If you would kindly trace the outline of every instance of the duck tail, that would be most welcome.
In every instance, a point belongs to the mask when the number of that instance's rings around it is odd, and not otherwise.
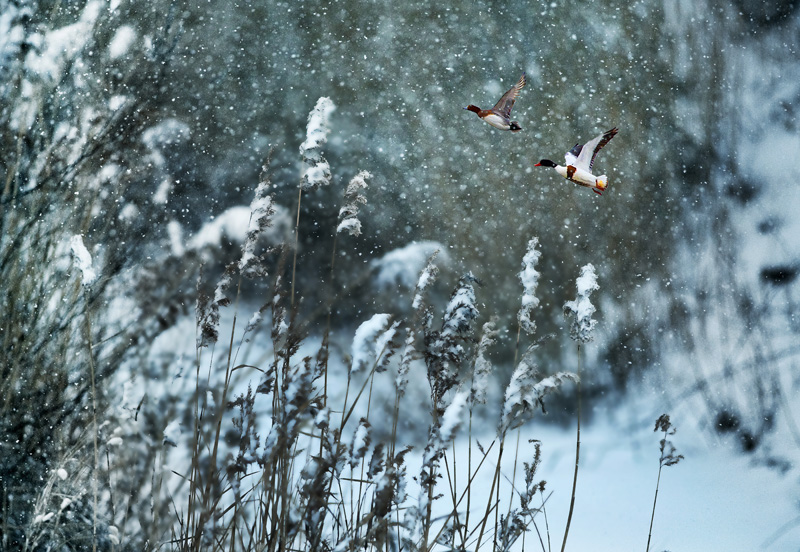
[[[597,177],[596,176],[596,181],[595,185],[593,189],[596,193],[600,194],[607,189],[608,185],[608,179],[607,175],[602,175]]]

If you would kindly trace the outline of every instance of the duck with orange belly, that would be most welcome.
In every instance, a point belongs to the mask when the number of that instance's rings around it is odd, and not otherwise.
[[[517,132],[523,129],[517,121],[511,121],[510,116],[511,110],[520,91],[526,85],[526,76],[524,72],[517,83],[505,93],[492,109],[484,110],[474,105],[470,105],[464,108],[477,114],[483,121],[500,130]]]
[[[601,195],[607,189],[608,179],[606,175],[595,176],[591,173],[596,154],[617,134],[618,130],[616,127],[609,130],[583,145],[577,144],[565,155],[566,166],[561,166],[548,159],[542,159],[535,166],[553,167],[559,175],[579,185],[590,188],[596,193]]]

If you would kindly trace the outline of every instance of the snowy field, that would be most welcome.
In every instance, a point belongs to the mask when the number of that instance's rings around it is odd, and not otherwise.
[[[692,427],[692,420],[672,418],[679,430],[671,440],[685,458],[678,465],[663,469],[650,550],[743,552],[757,550],[796,551],[800,542],[800,527],[797,523],[796,478],[785,477],[765,467],[754,466],[729,443],[721,442]],[[658,434],[652,432],[652,427],[629,428],[609,421],[611,417],[624,418],[627,414],[608,411],[582,430],[581,463],[574,516],[569,535],[569,549],[602,551],[645,550],[658,466]],[[545,454],[540,473],[554,492],[548,505],[552,542],[560,544],[568,504],[574,458],[574,439],[570,432],[548,428],[533,432],[543,441]],[[778,530],[793,519],[796,523],[785,533]]]

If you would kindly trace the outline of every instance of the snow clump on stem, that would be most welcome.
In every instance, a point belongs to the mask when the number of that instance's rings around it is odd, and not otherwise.
[[[340,209],[339,216],[339,224],[336,230],[337,234],[346,230],[352,236],[359,236],[361,233],[361,221],[357,218],[359,210],[359,204],[367,204],[366,197],[360,192],[368,187],[366,180],[372,176],[368,171],[361,171],[351,180],[345,192],[345,205]]]
[[[567,381],[579,382],[579,375],[569,372],[560,372],[537,381],[538,375],[535,365],[524,358],[516,368],[506,389],[499,432],[502,436],[510,429],[517,428],[532,418],[537,408],[544,410],[544,397]]]
[[[420,274],[417,283],[414,296],[412,302],[412,308],[419,313],[424,307],[424,294],[426,289],[432,285],[435,281],[439,271],[437,266],[433,263],[439,251],[435,250],[429,257],[425,267]]]
[[[532,311],[539,305],[539,299],[535,296],[540,274],[535,268],[542,253],[536,249],[539,243],[538,237],[533,237],[528,243],[528,249],[522,261],[522,270],[519,274],[519,278],[523,286],[523,293],[521,303],[521,307],[518,313],[518,320],[521,328],[529,335],[535,333],[536,325],[531,316]]]
[[[96,281],[98,275],[92,264],[92,259],[91,255],[85,246],[81,235],[72,235],[70,242],[74,266],[80,270],[82,274],[82,285],[88,288]]]
[[[566,302],[563,308],[566,316],[572,316],[573,320],[570,329],[570,337],[574,340],[583,343],[587,343],[593,339],[591,333],[597,322],[591,318],[596,309],[592,304],[589,298],[592,291],[599,289],[597,282],[594,265],[588,264],[581,268],[581,274],[577,280],[577,296],[575,300]]]
[[[262,168],[262,176],[256,190],[250,206],[250,217],[245,239],[242,248],[242,256],[239,262],[238,267],[242,275],[247,277],[266,276],[266,268],[263,263],[263,259],[254,253],[257,241],[263,230],[271,225],[271,217],[274,213],[273,200],[268,193],[270,182],[265,164]]]
[[[381,351],[376,351],[374,345],[380,336],[386,332],[390,322],[391,316],[388,314],[374,314],[371,319],[361,324],[357,329],[354,336],[352,347],[352,362],[351,373],[355,373],[366,367],[372,358],[381,354]],[[385,346],[385,341],[381,346]]]
[[[486,322],[483,326],[482,335],[477,348],[473,373],[473,381],[470,393],[470,400],[472,404],[477,403],[486,404],[486,396],[489,383],[489,378],[493,368],[491,363],[486,357],[487,350],[496,342],[498,331],[496,328],[497,318],[493,317],[490,321]]]
[[[300,145],[300,152],[307,166],[303,174],[301,186],[305,190],[311,190],[330,183],[331,174],[329,165],[322,155],[322,147],[327,143],[327,136],[330,132],[329,121],[331,115],[336,108],[333,102],[328,97],[320,97],[308,118],[307,133],[306,140]]]

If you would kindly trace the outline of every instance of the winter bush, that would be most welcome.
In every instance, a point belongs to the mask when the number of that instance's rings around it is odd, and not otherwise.
[[[125,58],[104,55],[113,26],[111,13],[97,0],[69,7],[32,3],[0,3],[3,37],[0,41],[0,63],[2,67],[0,123],[0,229],[0,348],[3,352],[0,364],[0,507],[2,547],[7,550],[108,549],[121,538],[116,525],[127,517],[129,504],[146,501],[142,494],[150,457],[146,451],[124,469],[120,469],[119,420],[110,406],[115,399],[111,383],[123,362],[147,353],[149,341],[174,323],[184,310],[174,259],[163,259],[156,285],[151,262],[144,262],[137,274],[129,274],[128,257],[142,240],[128,200],[132,188],[151,173],[140,163],[141,143],[130,140],[146,128],[147,99],[159,95],[155,81],[171,60],[176,30],[167,24],[154,34],[149,48],[124,40],[129,48],[147,48],[147,56]],[[125,46],[120,37],[111,44],[114,55]],[[110,495],[112,472],[118,494]],[[128,80],[116,80],[122,73],[132,77]]]

